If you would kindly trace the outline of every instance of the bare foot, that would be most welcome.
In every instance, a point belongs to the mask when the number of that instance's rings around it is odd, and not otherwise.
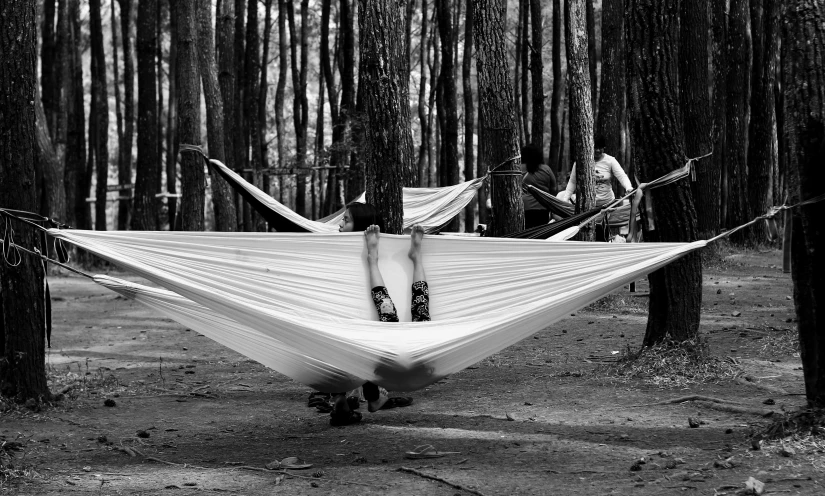
[[[367,257],[371,260],[378,260],[378,250],[380,231],[379,225],[370,225],[364,232],[365,242],[367,249]]]
[[[412,227],[411,238],[411,244],[410,249],[408,255],[411,260],[415,261],[420,259],[421,245],[423,238],[424,234],[424,230],[422,226],[416,224]]]

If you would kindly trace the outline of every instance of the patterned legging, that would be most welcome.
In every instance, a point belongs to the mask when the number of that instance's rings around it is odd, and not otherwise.
[[[430,321],[429,306],[429,296],[428,285],[426,281],[417,281],[412,284],[411,311],[413,322],[417,322]],[[377,286],[372,289],[372,295],[373,301],[379,314],[379,320],[382,322],[399,322],[397,312],[394,304],[385,286]],[[377,385],[368,382],[363,385],[364,398],[369,401],[374,401],[378,399],[380,395],[380,391]]]

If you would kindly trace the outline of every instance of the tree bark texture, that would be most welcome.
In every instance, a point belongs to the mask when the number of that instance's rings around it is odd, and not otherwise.
[[[749,0],[730,0],[727,66],[727,137],[726,142],[727,186],[728,194],[726,227],[732,228],[748,221],[747,171],[748,129],[750,116],[751,66],[752,55]],[[732,235],[732,240],[743,240],[743,235]]]
[[[713,74],[713,155],[704,163],[697,167],[697,182],[702,194],[693,198],[697,206],[698,232],[700,239],[708,239],[716,235],[720,229],[727,210],[726,201],[727,195],[724,181],[726,168],[727,114],[727,92],[726,88],[727,62],[727,11],[726,2],[713,1],[711,5],[712,38],[711,51]]]
[[[207,0],[200,0],[197,13],[198,21],[197,39],[198,43],[197,49],[198,67],[201,78],[206,106],[207,132],[209,156],[225,163],[226,156],[225,149],[225,136],[223,102],[218,80],[218,72],[215,57],[214,37],[211,21],[212,16],[211,2]],[[210,181],[215,219],[215,227],[217,231],[227,232],[236,231],[237,221],[232,189],[221,176],[210,169]],[[195,154],[191,154],[195,158],[195,162],[202,171],[201,158]]]
[[[107,218],[106,214],[107,204],[108,169],[108,129],[109,119],[105,53],[104,48],[101,9],[101,0],[89,0],[90,12],[92,93],[89,122],[90,133],[89,138],[90,149],[89,158],[90,167],[89,173],[96,170],[95,213],[95,230],[107,230]]]
[[[444,159],[440,165],[441,186],[445,186],[458,184],[460,180],[460,172],[458,158],[458,120],[457,93],[454,58],[452,51],[457,30],[452,21],[452,12],[458,6],[454,4],[462,0],[437,0],[438,16],[438,26],[441,43],[442,63],[439,77],[442,90],[442,99],[443,105],[439,107],[439,113],[443,113],[444,121],[441,130],[441,146]],[[444,228],[448,231],[457,232],[459,228],[459,220],[457,216]]]
[[[825,27],[822,22],[825,17],[825,3],[821,0],[793,0],[786,4],[782,51],[785,126],[784,131],[786,158],[790,180],[791,203],[803,201],[825,193],[825,177],[822,166],[822,157],[825,152],[825,55]],[[794,297],[806,395],[810,407],[825,407],[825,284],[825,261],[822,256],[825,238],[822,219],[825,214],[825,203],[821,202],[793,209],[791,245]]]
[[[118,147],[119,159],[118,175],[120,184],[127,185],[132,184],[132,157],[135,127],[134,84],[134,70],[132,50],[132,37],[131,20],[132,4],[131,0],[118,0],[120,7],[120,15],[123,62],[123,107],[124,117],[123,138]],[[130,200],[120,201],[118,212],[118,230],[125,230],[129,224],[130,216]],[[131,189],[120,190],[120,196],[129,196],[134,193]]]
[[[196,3],[185,1],[176,5],[178,30],[177,37],[177,56],[178,114],[179,118],[178,135],[181,143],[200,144],[200,90],[198,69]],[[201,159],[196,153],[186,153],[181,155],[181,187],[182,191],[180,228],[185,231],[204,231],[205,176]]]
[[[339,124],[342,128],[344,142],[351,145],[341,149],[343,167],[349,166],[345,191],[351,196],[358,194],[365,189],[365,183],[364,170],[357,161],[351,160],[360,144],[355,127],[363,128],[363,125],[359,122],[363,99],[360,95],[360,87],[356,91],[356,79],[355,64],[350,62],[356,60],[357,53],[355,42],[355,18],[352,0],[341,0],[339,5],[340,31],[341,46],[338,65],[340,69],[341,81],[341,92],[339,108],[340,116]]]
[[[749,137],[747,188],[748,192],[749,218],[764,214],[773,203],[772,186],[772,176],[776,166],[776,149],[777,145],[774,133],[775,115],[774,85],[776,78],[776,63],[778,52],[780,32],[779,16],[780,0],[751,0],[753,56],[752,86],[750,103],[751,115]],[[750,245],[766,242],[766,232],[764,223],[756,223],[744,233]]]
[[[70,37],[69,0],[58,0],[57,42],[58,52],[58,67],[59,75],[57,91],[59,95],[55,128],[50,130],[53,136],[53,143],[60,173],[56,179],[61,188],[59,195],[56,217],[65,223],[72,206],[67,203],[65,181],[67,132],[69,100],[72,70],[71,58],[74,48],[70,43]]]
[[[234,59],[233,43],[235,34],[234,29],[234,0],[220,0],[220,13],[218,19],[218,26],[216,30],[216,49],[218,69],[218,77],[224,114],[224,121],[223,125],[224,133],[224,161],[227,166],[234,171],[234,143],[232,139],[233,133],[229,132],[235,122],[234,91],[235,86]]]
[[[40,59],[41,65],[41,87],[40,91],[45,118],[44,125],[50,134],[50,139],[55,139],[59,109],[60,91],[60,81],[61,75],[59,59],[60,53],[58,34],[55,22],[55,16],[57,12],[55,0],[44,0],[43,5],[43,17],[41,26],[41,55]]]
[[[244,89],[245,85],[245,32],[246,0],[234,0],[234,28],[233,51],[235,80],[234,95],[234,116],[235,120],[230,128],[232,132],[235,171],[241,175],[247,177],[243,171],[248,167],[248,144],[246,138]],[[248,203],[243,202],[238,194],[236,198],[239,220],[243,231],[249,232],[254,230],[252,210]]]
[[[35,172],[36,148],[36,119],[35,115],[37,42],[36,7],[33,0],[0,3],[0,59],[4,60],[0,74],[0,175],[0,196],[4,207],[32,211],[36,210]],[[50,396],[45,371],[45,304],[43,263],[35,257],[23,254],[20,264],[15,267],[0,263],[0,375],[0,394],[22,401],[32,398],[46,400]],[[28,226],[15,223],[16,236],[15,241],[25,247],[42,249],[39,242],[40,235]]]
[[[623,167],[627,168],[629,164],[625,163],[627,138],[625,134],[626,126],[626,80],[624,10],[625,0],[604,0],[602,4],[602,69],[601,86],[599,96],[599,111],[596,129],[596,135],[605,137],[605,152],[618,158]]]
[[[590,72],[591,90],[591,107],[594,123],[598,114],[598,79],[596,29],[595,16],[595,12],[593,0],[585,0],[587,32],[588,46],[587,45],[588,60]]]
[[[639,0],[628,0],[626,23],[628,40],[628,96],[632,151],[641,181],[649,181],[684,165],[684,138],[679,101],[679,2]],[[699,254],[694,252],[650,274],[650,307],[644,345],[649,346],[668,337],[681,341],[697,337],[700,317],[702,274]],[[646,238],[655,241],[670,241],[687,242],[696,240],[696,216],[689,187],[684,180],[656,191],[654,210],[656,230],[645,234]]]
[[[428,160],[429,140],[429,136],[427,98],[427,74],[429,55],[427,0],[422,0],[421,28],[421,36],[419,46],[420,76],[418,106],[418,114],[420,125],[421,141],[419,146],[418,163],[418,187],[427,187],[429,184],[428,174],[429,164]]]
[[[518,86],[516,86],[516,101],[520,101],[520,120],[522,128],[522,133],[520,141],[521,145],[532,142],[530,126],[530,103],[529,80],[528,76],[531,46],[530,23],[530,4],[531,0],[521,0],[519,7],[521,14],[519,25],[519,29],[521,33],[520,46],[520,57],[521,67],[516,67],[516,72],[520,81],[520,99]]]
[[[277,142],[278,166],[282,168],[286,166],[286,143],[287,139],[285,125],[284,112],[285,91],[288,74],[288,47],[286,17],[286,5],[284,1],[280,0],[278,2],[279,13],[278,18],[278,27],[279,73],[275,97],[274,107]]]
[[[543,74],[544,69],[542,56],[543,52],[543,28],[542,5],[541,0],[530,0],[530,14],[532,33],[531,33],[530,56],[531,88],[532,115],[531,132],[532,138],[531,143],[544,150],[544,143],[545,102]]]
[[[118,150],[117,163],[118,177],[118,184],[125,184],[122,181],[124,168],[123,159],[123,155],[120,150],[123,145],[123,125],[122,102],[119,77],[120,78],[117,42],[118,38],[117,33],[117,25],[115,11],[115,1],[111,0],[110,4],[111,24],[111,39],[113,59],[112,70],[113,68],[113,83],[115,99],[115,109]],[[118,201],[118,216],[115,225],[117,230],[125,230],[128,223],[128,217],[124,218],[124,215],[128,216],[128,210],[129,200],[122,199]],[[127,196],[120,190],[119,196]],[[132,194],[127,189],[128,194]],[[128,182],[132,181],[129,177]]]
[[[168,61],[168,81],[169,85],[167,111],[167,126],[165,135],[166,145],[166,162],[165,166],[166,180],[166,193],[177,194],[177,161],[179,144],[178,127],[178,104],[177,100],[178,88],[177,78],[178,70],[177,54],[178,48],[178,23],[177,6],[179,2],[172,0],[170,4],[170,14],[169,33],[170,43]],[[167,200],[167,217],[170,230],[176,230],[178,222],[178,200],[170,197]],[[159,128],[159,140],[163,139]]]
[[[681,81],[680,96],[684,122],[685,152],[688,157],[698,157],[713,151],[712,118],[709,88],[711,83],[708,65],[710,54],[707,38],[710,27],[709,0],[682,1],[682,14],[679,52]],[[697,219],[714,215],[706,209],[719,209],[719,200],[718,187],[718,181],[713,180],[713,159],[708,157],[694,164],[697,180],[691,183],[694,202],[697,210]]]
[[[462,65],[462,77],[464,112],[464,181],[471,181],[475,176],[475,145],[474,141],[475,127],[475,108],[474,104],[471,74],[473,53],[473,19],[472,0],[466,0],[465,32]],[[471,201],[465,208],[465,232],[471,233],[475,231],[475,203]]]
[[[492,216],[489,220],[488,233],[492,236],[499,236],[524,229],[524,214],[521,196],[521,183],[519,139],[509,75],[504,27],[506,19],[506,0],[472,0],[474,41],[477,45],[476,51],[479,109],[479,131],[481,135],[479,155],[479,164],[488,170],[495,169],[491,179]]]
[[[585,6],[586,0],[572,0],[568,3],[567,20],[565,33],[567,38],[568,86],[570,117],[571,148],[576,166],[576,212],[582,212],[595,207],[595,185],[593,172],[594,158],[593,114],[591,106],[592,98],[588,56],[588,35],[586,23]],[[593,241],[595,233],[593,229],[585,229],[580,235],[580,240]]]
[[[553,168],[557,176],[561,169],[562,136],[562,100],[564,92],[564,80],[561,61],[562,43],[562,0],[553,0],[552,56],[552,66],[553,82],[550,109],[550,117],[551,129],[548,165]]]
[[[155,196],[159,191],[157,180],[160,163],[157,144],[159,138],[157,126],[157,96],[155,67],[156,37],[155,30],[156,0],[141,0],[138,4],[137,29],[137,71],[138,77],[137,168],[135,190],[133,202],[131,229],[136,230],[157,230],[159,226],[159,201]]]
[[[400,234],[403,226],[402,187],[414,185],[413,160],[413,146],[410,124],[407,64],[403,60],[405,53],[403,24],[404,0],[359,0],[359,13],[360,51],[362,72],[359,85],[363,88],[366,118],[364,159],[365,167],[367,201],[376,207],[385,223],[384,230],[389,233]]]
[[[62,183],[63,175],[62,165],[59,161],[49,134],[47,124],[47,118],[40,98],[35,98],[37,139],[38,150],[36,162],[37,187],[37,210],[40,214],[51,218],[62,219],[65,212],[65,195]]]
[[[69,4],[68,12],[69,50],[71,56],[68,62],[69,70],[69,77],[65,79],[64,84],[65,97],[67,102],[67,129],[66,152],[64,174],[64,184],[66,195],[67,211],[66,222],[75,227],[88,229],[90,225],[89,205],[86,201],[86,195],[82,191],[88,192],[88,185],[84,184],[86,161],[85,117],[82,64],[82,59],[80,51],[80,15],[79,0],[68,0]]]
[[[245,35],[246,39],[245,50],[243,87],[245,144],[244,152],[249,157],[252,171],[252,183],[260,189],[264,190],[263,161],[261,153],[261,147],[258,115],[259,103],[259,88],[261,67],[260,54],[260,40],[258,24],[258,1],[250,1],[247,5],[247,18]],[[253,223],[247,231],[265,231],[266,225],[265,220],[255,212],[250,212],[250,219]],[[291,10],[291,2],[288,5]]]

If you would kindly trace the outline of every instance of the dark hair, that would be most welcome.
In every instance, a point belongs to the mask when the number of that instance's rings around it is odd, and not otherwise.
[[[594,140],[594,148],[600,149],[604,149],[606,145],[606,138],[602,135],[597,135]]]
[[[539,168],[542,163],[542,150],[538,145],[530,144],[521,148],[522,163],[525,164],[526,168],[529,173],[535,173]]]
[[[371,225],[375,224],[384,231],[383,220],[373,205],[367,203],[351,202],[345,207],[349,210],[353,223],[353,231],[357,232],[364,231]]]

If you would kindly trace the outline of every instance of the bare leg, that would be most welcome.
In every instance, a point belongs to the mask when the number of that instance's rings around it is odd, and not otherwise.
[[[412,226],[411,239],[411,244],[408,256],[412,260],[414,269],[413,274],[413,282],[426,281],[421,252],[421,245],[424,234],[423,226],[417,225]]]
[[[370,284],[372,288],[380,286],[385,286],[378,264],[379,253],[378,248],[380,232],[380,228],[376,225],[370,225],[364,233],[365,237],[365,242],[367,249],[367,257],[370,280]]]

